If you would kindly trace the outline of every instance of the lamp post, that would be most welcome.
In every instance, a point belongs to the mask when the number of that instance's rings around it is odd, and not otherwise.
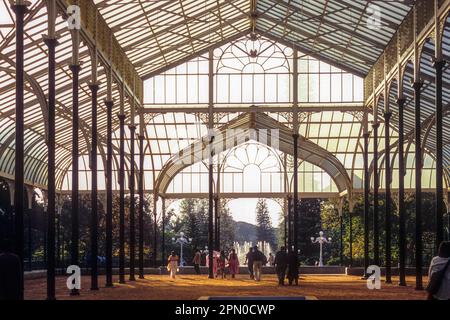
[[[186,245],[191,243],[192,242],[192,238],[186,238],[184,232],[180,232],[178,238],[172,238],[172,241],[177,244],[180,244],[180,266],[184,266],[185,265],[183,257],[183,245]]]
[[[326,243],[330,243],[332,239],[329,237],[330,238],[326,238],[322,235],[324,234],[323,231],[320,231],[319,233],[319,237],[316,238],[312,237],[311,238],[312,243],[319,243],[320,249],[319,263],[319,267],[323,267],[323,244]]]

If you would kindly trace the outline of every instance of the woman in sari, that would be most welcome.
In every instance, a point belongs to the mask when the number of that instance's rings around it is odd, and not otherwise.
[[[228,260],[230,273],[232,278],[235,278],[235,275],[239,273],[239,262],[238,257],[235,251],[235,249],[231,249],[231,252]]]
[[[213,273],[215,278],[217,277],[218,267],[218,257],[220,256],[220,252],[216,251],[213,251]],[[207,252],[206,259],[206,266],[209,267],[209,255]]]
[[[174,251],[173,250],[170,256],[169,255],[167,269],[170,273],[170,277],[173,279],[175,279],[176,274],[178,270],[178,263],[179,259],[177,255],[176,255]]]

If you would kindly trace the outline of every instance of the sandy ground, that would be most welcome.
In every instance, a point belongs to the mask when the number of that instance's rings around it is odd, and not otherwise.
[[[397,278],[393,277],[393,284],[387,284],[383,282],[380,290],[367,290],[366,282],[355,276],[337,275],[304,275],[301,279],[299,287],[278,287],[275,275],[265,275],[260,283],[250,280],[247,275],[240,275],[235,279],[209,279],[205,276],[180,275],[173,281],[167,276],[152,275],[134,282],[127,281],[125,285],[116,283],[114,288],[104,288],[105,280],[103,276],[99,278],[100,291],[90,291],[90,277],[86,276],[82,278],[82,288],[79,297],[71,297],[66,286],[66,278],[62,277],[57,278],[57,299],[72,300],[185,300],[195,300],[205,296],[314,296],[320,300],[341,299],[361,299],[365,300],[380,299],[389,299],[398,300],[417,299],[422,300],[426,298],[425,291],[414,291],[414,277],[407,277],[408,287],[399,287]],[[26,280],[25,287],[25,298],[35,300],[46,299],[46,280],[42,279]],[[425,284],[427,279],[423,278]]]

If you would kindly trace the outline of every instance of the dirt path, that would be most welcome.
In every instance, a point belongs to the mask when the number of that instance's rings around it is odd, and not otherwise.
[[[368,290],[365,282],[358,277],[341,275],[309,275],[303,276],[299,287],[278,287],[275,275],[266,275],[260,283],[256,282],[247,278],[247,276],[241,275],[236,279],[210,280],[203,276],[180,275],[176,280],[171,280],[166,276],[148,276],[144,279],[124,284],[115,283],[115,288],[104,288],[104,277],[99,278],[100,291],[90,291],[90,277],[83,277],[80,297],[69,297],[66,285],[66,278],[61,277],[57,278],[57,299],[118,300],[164,300],[169,299],[176,300],[180,299],[194,300],[204,296],[314,296],[321,299],[425,299],[425,291],[414,291],[414,277],[408,277],[408,287],[401,287],[397,285],[398,279],[394,278],[392,286],[382,283],[382,290]],[[26,280],[25,289],[25,299],[45,299],[46,291],[46,283],[45,279]]]

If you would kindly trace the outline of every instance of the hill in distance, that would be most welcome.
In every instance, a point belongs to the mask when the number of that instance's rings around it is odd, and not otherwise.
[[[252,224],[246,222],[238,221],[239,222],[235,222],[235,241],[242,243],[246,241],[251,242],[256,242],[256,226]]]

